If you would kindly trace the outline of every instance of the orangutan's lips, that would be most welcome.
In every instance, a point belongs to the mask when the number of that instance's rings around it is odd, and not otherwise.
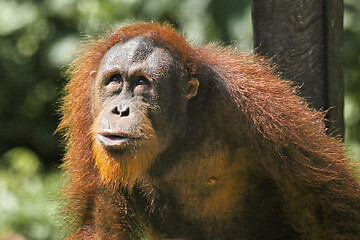
[[[97,136],[98,141],[104,146],[107,147],[121,147],[132,141],[138,139],[128,134],[120,133],[98,133]]]

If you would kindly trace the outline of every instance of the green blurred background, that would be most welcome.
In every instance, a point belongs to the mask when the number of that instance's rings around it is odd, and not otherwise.
[[[114,29],[124,25],[142,20],[168,21],[185,33],[187,38],[194,44],[201,44],[220,41],[238,48],[244,52],[252,51],[251,6],[250,0],[186,0],[180,1],[166,0],[13,0],[0,0],[0,185],[0,240],[45,239],[58,239],[61,233],[58,222],[54,218],[58,205],[57,200],[59,189],[62,185],[61,174],[58,168],[63,152],[59,135],[53,135],[59,121],[58,104],[60,93],[65,81],[63,77],[66,67],[74,56],[74,51],[85,36],[99,33],[110,28]],[[344,35],[344,64],[346,87],[345,103],[346,143],[353,159],[359,159],[360,153],[360,26],[358,22],[360,15],[360,2],[356,0],[345,0]]]

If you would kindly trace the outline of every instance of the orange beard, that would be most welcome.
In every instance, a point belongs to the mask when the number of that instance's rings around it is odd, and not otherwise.
[[[136,142],[127,146],[125,150],[115,154],[105,150],[96,137],[96,129],[94,126],[98,126],[96,121],[94,122],[92,133],[93,142],[92,147],[93,153],[95,157],[95,164],[99,172],[101,182],[107,187],[113,188],[115,189],[121,187],[130,189],[144,176],[159,152],[159,143],[154,130],[148,120],[141,126],[142,130],[140,131],[144,137]]]

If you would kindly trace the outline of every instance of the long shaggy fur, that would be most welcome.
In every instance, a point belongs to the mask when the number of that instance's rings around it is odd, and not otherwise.
[[[350,162],[345,158],[342,142],[326,135],[323,120],[323,114],[308,107],[304,100],[295,94],[290,82],[280,79],[276,74],[269,74],[272,70],[266,61],[258,57],[240,56],[231,50],[215,47],[206,47],[199,50],[203,61],[217,69],[226,81],[227,93],[237,107],[232,113],[241,119],[245,119],[246,126],[241,126],[234,123],[233,128],[237,129],[242,128],[250,144],[256,148],[262,155],[262,159],[259,163],[268,176],[273,179],[283,195],[290,224],[299,232],[303,234],[304,239],[355,239],[360,237],[360,216],[359,185],[353,177],[353,173]],[[322,209],[316,209],[319,204],[323,205]],[[319,215],[323,216],[320,222]]]
[[[83,54],[74,62],[68,73],[70,80],[66,86],[62,108],[63,114],[59,130],[63,132],[67,144],[63,167],[69,175],[69,185],[64,191],[68,199],[67,214],[76,221],[70,223],[74,229],[69,238],[80,239],[106,239],[101,229],[113,224],[124,232],[137,225],[122,218],[127,210],[128,204],[122,195],[116,189],[118,179],[125,178],[132,183],[141,178],[135,168],[127,169],[121,166],[105,165],[111,162],[107,153],[92,143],[92,128],[95,116],[91,115],[91,99],[93,80],[90,73],[96,70],[104,54],[114,45],[140,35],[148,37],[181,56],[191,74],[200,81],[200,87],[212,85],[219,94],[216,103],[225,123],[231,127],[230,133],[232,140],[246,143],[259,157],[252,159],[252,167],[274,181],[275,185],[283,199],[285,215],[289,225],[298,232],[302,239],[360,239],[360,190],[350,163],[345,157],[342,143],[337,139],[326,135],[323,120],[323,114],[308,107],[307,103],[296,94],[291,82],[281,79],[266,60],[258,56],[243,56],[231,49],[212,45],[197,48],[190,45],[168,25],[149,23],[140,23],[120,29],[107,38],[97,40],[85,46]],[[106,205],[106,198],[116,198],[117,205],[108,204],[106,212],[117,212],[106,216],[94,214],[96,210]],[[107,239],[128,239],[129,235],[115,234]],[[143,164],[151,166],[152,162],[139,162],[136,166],[142,168]],[[99,183],[106,181],[112,187],[108,189]],[[98,171],[109,178],[100,180]],[[150,136],[155,134],[149,126]],[[160,147],[154,141],[154,148]]]

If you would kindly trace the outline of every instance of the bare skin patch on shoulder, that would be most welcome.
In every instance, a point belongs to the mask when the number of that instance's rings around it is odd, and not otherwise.
[[[239,209],[238,207],[242,200],[247,183],[247,163],[250,155],[246,149],[240,148],[235,150],[231,150],[219,142],[210,142],[203,145],[204,147],[198,151],[206,154],[197,157],[189,156],[183,157],[188,160],[181,161],[170,171],[165,175],[162,181],[165,185],[172,187],[178,206],[181,206],[182,212],[185,217],[192,220],[207,219],[224,220],[233,218],[237,213],[233,209]]]

